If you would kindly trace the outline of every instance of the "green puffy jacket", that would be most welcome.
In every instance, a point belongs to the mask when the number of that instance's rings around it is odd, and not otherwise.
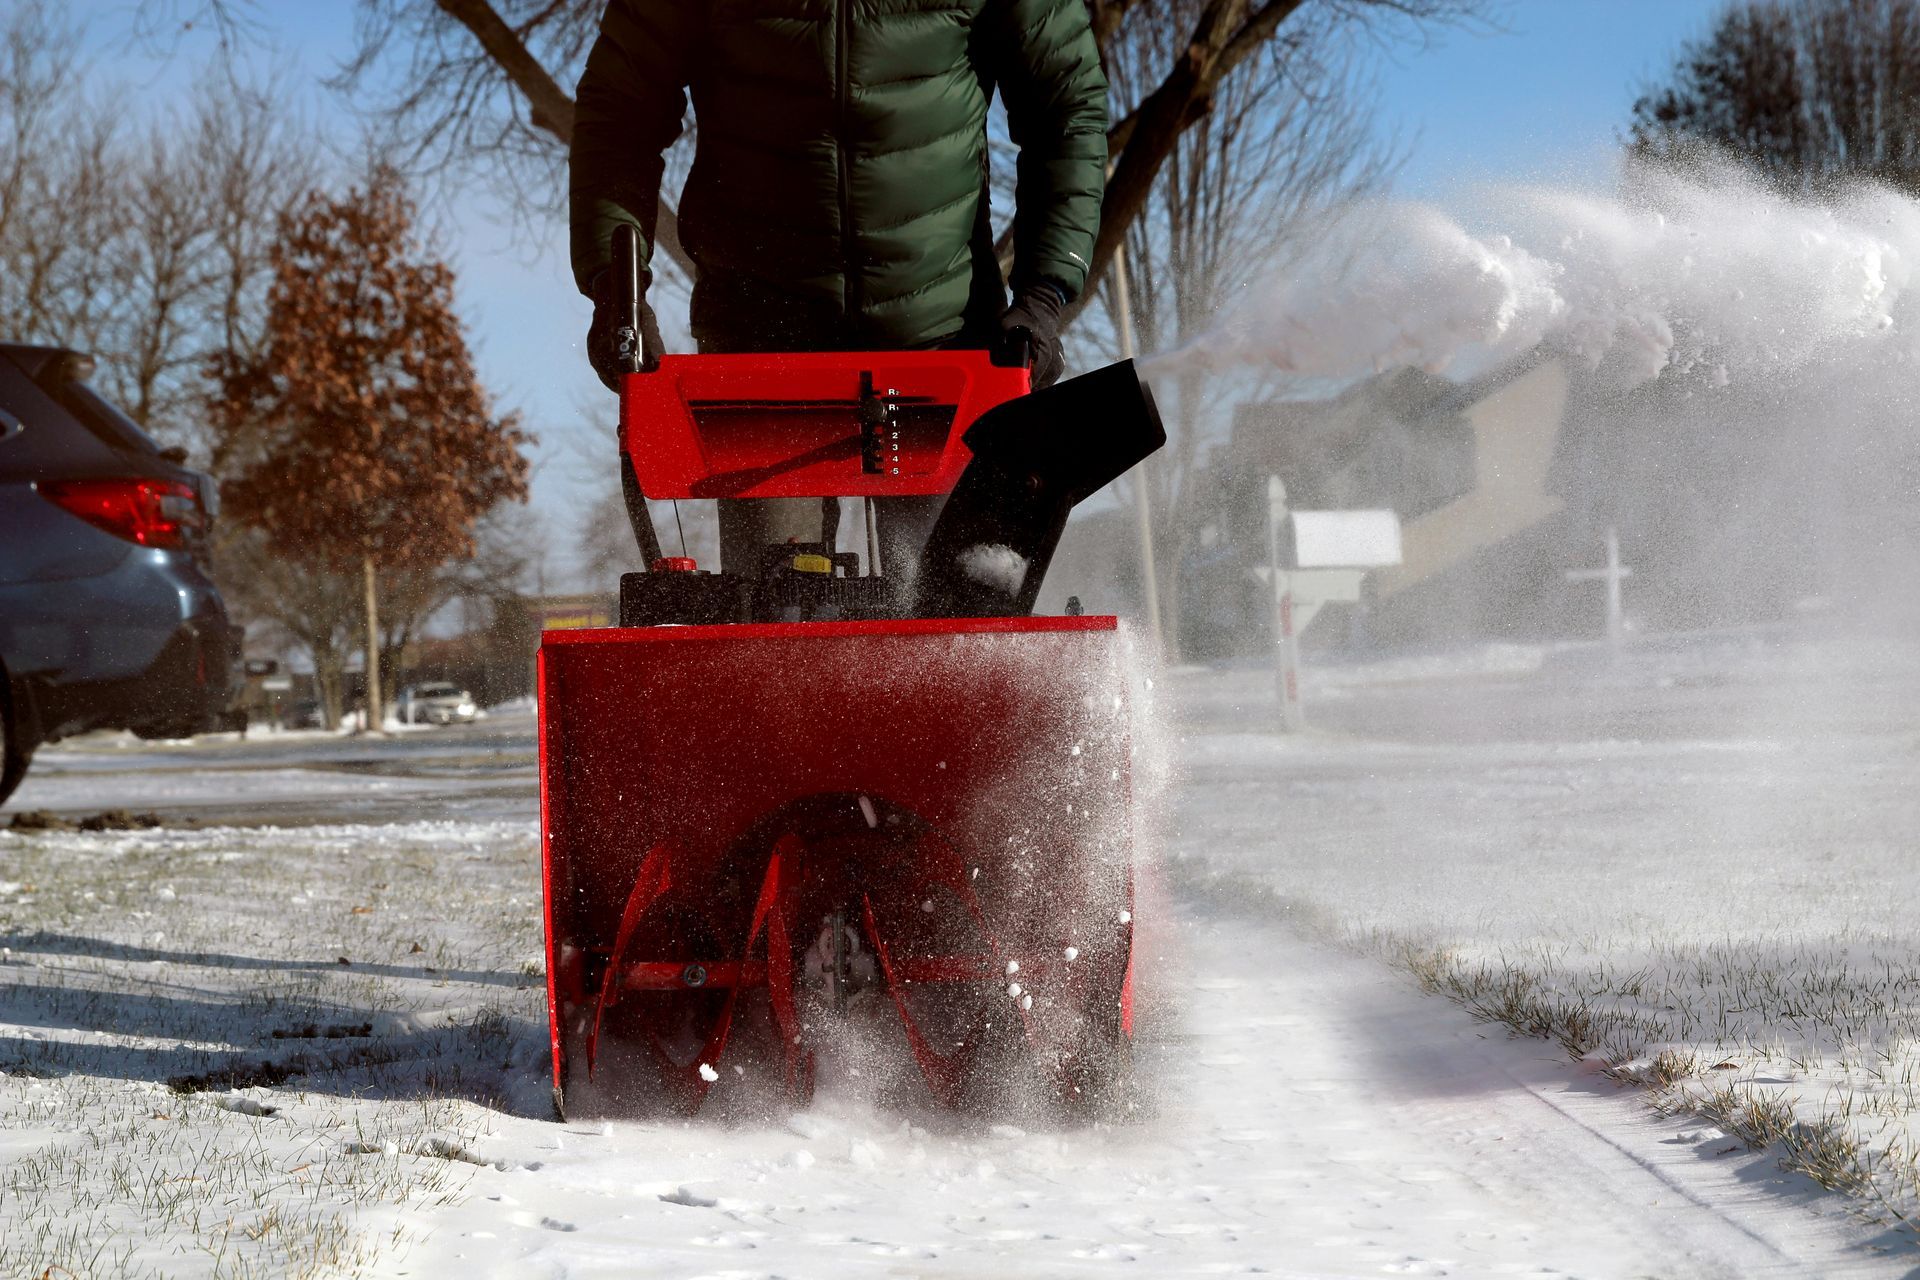
[[[698,269],[691,323],[704,349],[854,349],[916,346],[991,327],[1005,298],[992,259],[986,195],[988,108],[997,86],[1018,145],[1014,284],[1048,278],[1072,297],[1083,288],[1098,222],[1106,159],[1106,86],[1083,0],[611,0],[579,85],[571,165],[572,255],[583,292],[608,264],[612,229],[631,222],[651,247],[665,150],[679,134],[690,89],[697,131],[696,155],[680,205],[680,239]]]

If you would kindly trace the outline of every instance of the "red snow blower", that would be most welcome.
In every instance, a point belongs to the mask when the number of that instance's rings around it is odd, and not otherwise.
[[[1095,1108],[1125,1081],[1132,1028],[1133,892],[1128,703],[1122,637],[1112,616],[1030,616],[1068,510],[1165,441],[1150,395],[1128,364],[1028,394],[1025,362],[969,351],[663,357],[642,368],[635,326],[624,332],[632,369],[621,385],[623,456],[635,525],[653,570],[622,578],[619,627],[544,633],[539,655],[541,809],[554,1098],[559,1115],[697,1109],[715,1091],[776,1086],[795,1102],[811,1096],[816,1064],[854,1024],[887,1029],[878,1047],[944,1105],[992,1108],[1016,1082],[1074,1112]],[[759,573],[713,572],[657,553],[641,493],[656,499],[949,495],[908,592],[829,543],[769,547]]]

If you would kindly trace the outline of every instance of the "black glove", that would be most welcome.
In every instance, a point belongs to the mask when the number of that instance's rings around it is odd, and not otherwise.
[[[592,282],[594,312],[587,339],[587,353],[589,362],[604,384],[611,390],[618,391],[620,376],[628,370],[621,353],[614,348],[620,308],[612,271],[602,271]],[[656,367],[663,348],[657,320],[644,295],[651,278],[644,274],[641,278],[642,295],[639,306],[640,335],[644,365],[649,370]]]
[[[1002,334],[1013,340],[1021,330],[1029,341],[1033,389],[1038,390],[1051,385],[1060,377],[1064,364],[1059,335],[1062,317],[1067,300],[1064,290],[1049,280],[1041,279],[1021,288],[1010,307],[1001,318]]]

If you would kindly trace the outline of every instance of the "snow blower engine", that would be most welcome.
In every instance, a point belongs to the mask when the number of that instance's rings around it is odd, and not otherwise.
[[[619,627],[543,633],[538,678],[543,866],[554,1102],[560,1116],[697,1109],[714,1094],[769,1088],[804,1103],[819,1064],[853,1041],[897,1065],[866,1076],[925,1091],[947,1106],[992,1108],[1016,1084],[1075,1113],[1099,1106],[1126,1082],[1132,1033],[1133,883],[1129,703],[1121,633],[1113,616],[1031,616],[1069,510],[1165,442],[1150,393],[1127,362],[1031,394],[1024,352],[930,351],[643,357],[638,340],[637,254],[630,232],[614,245],[632,308],[620,333],[623,481],[650,571],[622,577]],[[949,494],[908,589],[827,542],[770,546],[756,572],[712,572],[658,551],[645,499],[886,497]]]

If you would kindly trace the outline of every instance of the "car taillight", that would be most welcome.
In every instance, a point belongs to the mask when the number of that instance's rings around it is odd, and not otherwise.
[[[147,478],[119,479],[82,479],[42,482],[38,487],[42,495],[72,514],[116,536],[141,546],[176,550],[207,527],[207,517],[192,487],[179,481]]]

